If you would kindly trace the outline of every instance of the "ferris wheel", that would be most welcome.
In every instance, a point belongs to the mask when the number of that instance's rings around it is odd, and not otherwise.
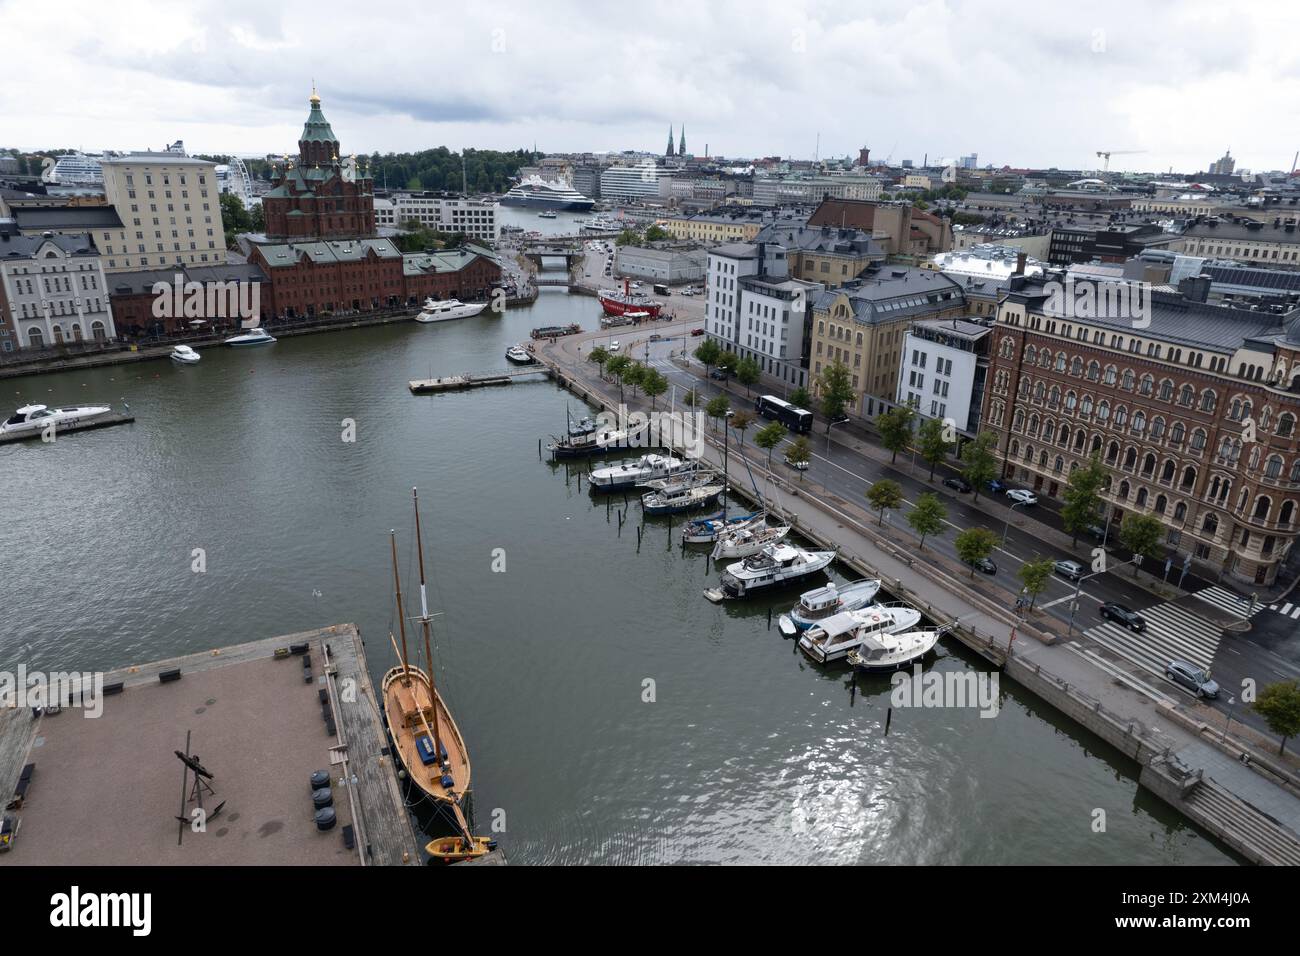
[[[252,178],[244,162],[239,157],[232,157],[228,164],[228,191],[239,197],[246,208],[250,206],[254,200]]]

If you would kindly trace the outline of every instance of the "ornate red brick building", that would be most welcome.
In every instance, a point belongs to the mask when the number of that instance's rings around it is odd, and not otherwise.
[[[373,181],[360,164],[340,163],[338,141],[321,111],[319,97],[314,90],[310,99],[310,111],[299,142],[299,155],[297,161],[287,159],[276,186],[262,198],[267,238],[282,240],[325,239],[375,236],[375,219],[373,199]]]

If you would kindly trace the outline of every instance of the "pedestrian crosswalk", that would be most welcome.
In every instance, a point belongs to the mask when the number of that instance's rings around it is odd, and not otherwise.
[[[1209,604],[1216,608],[1227,612],[1238,617],[1245,618],[1252,616],[1264,607],[1260,602],[1243,597],[1224,587],[1216,585],[1193,593],[1196,598]]]
[[[1300,620],[1300,604],[1286,603],[1269,605],[1269,609],[1279,613],[1294,620]]]
[[[1187,661],[1208,670],[1213,662],[1222,634],[1222,628],[1172,601],[1140,611],[1148,626],[1144,632],[1138,633],[1111,621],[1106,621],[1084,632],[1086,636],[1111,651],[1156,674],[1163,674],[1168,663],[1174,660]]]

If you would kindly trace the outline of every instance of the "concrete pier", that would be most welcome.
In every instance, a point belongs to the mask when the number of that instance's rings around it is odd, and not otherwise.
[[[0,709],[0,790],[21,822],[12,850],[0,857],[0,865],[284,865],[418,865],[424,862],[423,844],[410,824],[366,665],[363,643],[354,625],[337,625],[319,630],[261,640],[105,673],[100,715],[92,718],[93,709],[66,705],[36,717],[28,707]],[[182,816],[192,822],[196,803],[189,799],[194,779],[173,752],[185,750],[188,733],[190,750],[213,775],[202,805],[208,816],[201,830],[177,820]],[[320,769],[328,773],[337,823],[329,830],[318,830],[310,780]]]

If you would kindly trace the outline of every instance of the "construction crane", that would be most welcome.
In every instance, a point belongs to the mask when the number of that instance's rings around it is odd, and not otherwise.
[[[1145,153],[1145,150],[1111,150],[1107,151],[1097,151],[1096,156],[1104,160],[1102,171],[1109,172],[1109,161],[1112,155],[1132,155]]]

